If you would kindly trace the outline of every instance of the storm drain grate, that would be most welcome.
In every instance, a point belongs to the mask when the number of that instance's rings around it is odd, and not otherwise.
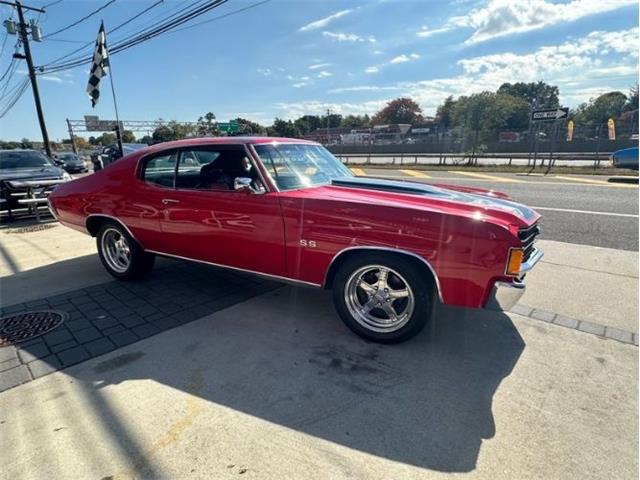
[[[0,347],[4,347],[26,341],[44,334],[60,326],[67,319],[67,314],[63,312],[49,310],[47,311],[38,311],[24,312],[7,316],[0,318]]]

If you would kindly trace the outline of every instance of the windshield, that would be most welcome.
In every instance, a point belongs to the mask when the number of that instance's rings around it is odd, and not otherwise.
[[[354,176],[350,170],[322,146],[309,144],[275,144],[254,145],[255,149],[277,186],[279,190],[287,190],[329,183],[334,178]]]
[[[10,169],[29,168],[48,167],[53,165],[46,156],[36,151],[5,151],[0,153],[0,169]]]
[[[58,157],[58,159],[65,160],[65,161],[74,160],[78,160],[77,156],[74,154],[59,154]]]

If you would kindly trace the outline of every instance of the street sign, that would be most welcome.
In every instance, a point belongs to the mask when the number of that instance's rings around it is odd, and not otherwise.
[[[239,130],[240,124],[236,121],[233,120],[229,122],[220,122],[216,125],[218,125],[218,130],[225,133],[229,134],[233,133],[237,133]]]
[[[100,120],[98,116],[85,115],[85,125],[87,131],[114,131],[117,124],[116,120]],[[123,122],[120,122],[120,127],[123,131]]]
[[[566,118],[568,117],[569,109],[567,108],[556,108],[550,109],[536,110],[532,112],[531,119],[533,121],[553,121]]]

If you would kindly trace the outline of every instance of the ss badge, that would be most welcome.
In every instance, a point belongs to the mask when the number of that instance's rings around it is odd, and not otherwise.
[[[315,247],[317,247],[316,241],[311,240],[307,240],[301,239],[300,242],[299,241],[301,247],[317,248]]]

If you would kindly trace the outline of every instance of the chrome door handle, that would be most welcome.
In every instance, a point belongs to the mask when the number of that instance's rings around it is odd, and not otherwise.
[[[179,203],[179,200],[171,199],[162,199],[162,204],[166,205],[171,204],[175,204]]]

